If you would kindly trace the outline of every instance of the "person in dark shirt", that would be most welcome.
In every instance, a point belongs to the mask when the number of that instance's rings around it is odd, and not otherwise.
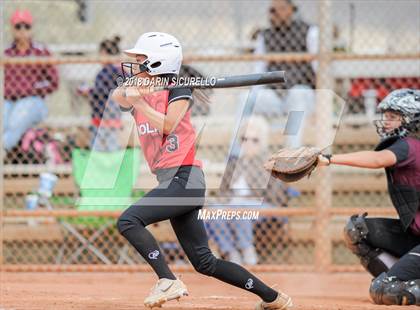
[[[57,89],[59,82],[57,70],[54,66],[47,64],[5,64],[4,89],[5,97],[3,113],[3,147],[8,151],[17,145],[25,132],[45,119],[48,113],[48,109],[45,101],[45,97]],[[50,53],[45,46],[32,40],[32,34],[33,18],[31,14],[28,10],[16,10],[11,17],[11,21],[13,40],[12,45],[6,49],[4,53],[6,57],[42,57],[50,56]]]
[[[321,155],[319,161],[321,165],[328,165],[333,164],[369,168],[385,168],[390,198],[399,215],[399,219],[380,218],[366,218],[367,214],[352,216],[346,226],[344,232],[347,247],[360,258],[362,264],[374,277],[370,289],[370,295],[376,304],[420,305],[420,90],[400,89],[392,92],[378,105],[378,109],[383,113],[383,119],[375,122],[378,133],[382,139],[374,151],[366,151],[353,153],[333,155],[328,157]]]
[[[289,147],[297,147],[301,146],[304,133],[304,127],[309,125],[310,117],[315,108],[315,87],[316,79],[315,75],[316,63],[307,61],[297,62],[271,61],[267,63],[263,62],[258,63],[255,71],[260,72],[281,70],[286,71],[287,79],[286,83],[268,87],[259,86],[253,87],[249,98],[256,98],[248,100],[243,113],[246,115],[251,113],[258,114],[268,117],[288,115],[290,111],[297,111],[301,113],[289,115],[288,125],[290,129],[285,143]],[[298,9],[292,0],[272,0],[269,11],[270,27],[257,31],[255,50],[255,54],[280,53],[309,53],[316,54],[318,50],[318,43],[319,31],[318,27],[307,23],[297,16]]]
[[[78,88],[79,93],[89,98],[89,102],[92,110],[91,115],[91,124],[90,128],[91,134],[91,149],[98,151],[113,151],[118,150],[122,147],[119,142],[119,133],[122,127],[121,112],[118,105],[109,97],[111,92],[118,86],[116,80],[121,74],[119,66],[112,64],[105,64],[95,78],[95,83],[94,87],[90,89]],[[119,43],[121,38],[116,35],[113,39],[104,39],[100,44],[99,52],[101,56],[114,56],[120,53]]]

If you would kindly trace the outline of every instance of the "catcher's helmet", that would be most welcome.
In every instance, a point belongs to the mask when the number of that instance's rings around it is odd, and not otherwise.
[[[390,111],[399,113],[402,117],[402,125],[390,131],[386,131],[383,125],[383,121],[381,120],[374,121],[377,131],[381,138],[386,138],[396,136],[404,137],[409,135],[420,138],[420,90],[406,89],[399,89],[392,92],[379,103],[378,110],[382,113]]]
[[[178,40],[170,34],[158,32],[148,32],[139,37],[134,47],[123,52],[131,57],[135,57],[137,55],[144,55],[148,58],[142,63],[122,62],[123,72],[127,72],[127,68],[132,71],[133,66],[138,66],[136,72],[146,72],[151,75],[173,74],[178,75],[182,61],[182,47]]]

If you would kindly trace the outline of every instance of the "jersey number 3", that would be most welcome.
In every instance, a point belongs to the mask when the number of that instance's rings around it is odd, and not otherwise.
[[[178,136],[174,134],[171,134],[167,136],[168,145],[166,147],[167,152],[172,152],[176,151],[179,147],[179,143]]]

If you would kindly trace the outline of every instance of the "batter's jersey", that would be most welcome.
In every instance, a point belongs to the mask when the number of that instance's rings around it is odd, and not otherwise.
[[[168,135],[164,135],[151,125],[146,117],[139,111],[132,109],[131,112],[134,117],[139,135],[140,143],[145,157],[152,172],[154,173],[160,169],[172,168],[181,166],[190,165],[202,167],[201,161],[195,159],[195,147],[196,137],[195,130],[191,123],[191,109],[189,109],[173,131]],[[167,91],[162,91],[153,93],[142,98],[154,109],[161,113],[166,114],[168,106],[175,101],[183,99],[192,100],[192,94],[190,89],[187,88],[183,89],[178,89]]]

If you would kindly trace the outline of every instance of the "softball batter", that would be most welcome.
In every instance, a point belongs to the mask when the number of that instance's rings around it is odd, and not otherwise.
[[[168,91],[151,92],[152,88],[120,86],[113,92],[113,99],[119,103],[122,110],[131,112],[138,128],[141,146],[151,171],[156,175],[159,185],[136,203],[128,208],[120,217],[117,224],[119,231],[136,249],[153,269],[159,279],[144,302],[147,307],[159,306],[168,300],[177,299],[187,294],[187,288],[170,270],[156,240],[146,228],[150,224],[169,219],[177,237],[182,247],[195,269],[199,272],[258,295],[262,300],[257,304],[256,309],[287,309],[293,304],[290,297],[269,287],[256,277],[239,265],[216,258],[209,249],[207,236],[203,222],[197,216],[204,203],[205,189],[205,180],[202,168],[202,163],[195,158],[195,132],[190,121],[190,108],[192,104],[192,90],[187,88]],[[123,68],[132,76],[153,79],[178,75],[182,60],[182,47],[176,38],[168,34],[151,31],[140,36],[134,48],[125,51],[126,54],[134,59],[132,63],[122,63]]]
[[[345,240],[348,248],[360,258],[361,263],[374,277],[370,289],[370,293],[373,300],[376,304],[420,305],[420,90],[400,89],[392,92],[378,105],[378,109],[383,113],[383,120],[375,122],[378,132],[382,140],[374,151],[368,151],[344,154],[331,155],[327,157],[320,155],[319,160],[320,165],[334,164],[368,168],[385,168],[386,172],[390,197],[399,215],[399,219],[379,218],[366,218],[367,214],[359,215],[353,215],[345,227]]]

